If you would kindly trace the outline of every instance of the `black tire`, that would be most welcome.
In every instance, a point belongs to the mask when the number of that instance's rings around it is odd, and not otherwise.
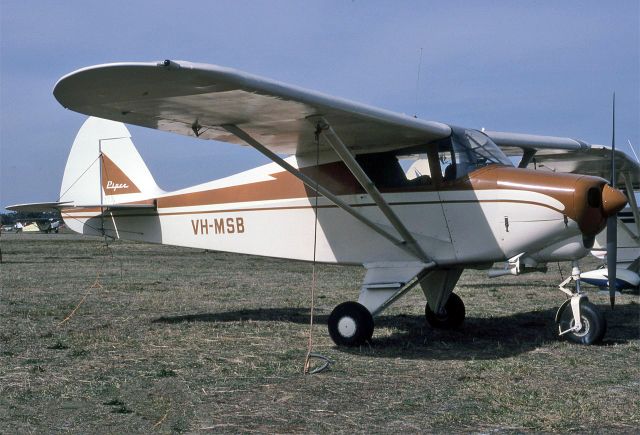
[[[374,328],[374,324],[372,315],[364,306],[356,302],[350,301],[337,305],[330,315],[328,321],[328,331],[334,343],[340,346],[356,346],[364,344],[372,339]]]
[[[465,318],[466,313],[464,303],[460,297],[454,293],[451,293],[448,300],[445,305],[442,314],[437,314],[433,312],[427,303],[425,307],[425,316],[427,321],[431,327],[441,329],[455,329],[461,326]]]
[[[607,325],[605,317],[597,307],[588,301],[584,300],[581,304],[581,314],[582,330],[567,333],[562,336],[575,343],[588,345],[595,344],[601,341],[606,333]],[[560,319],[558,323],[559,332],[565,331],[571,328],[574,324],[573,312],[569,303],[560,315]]]

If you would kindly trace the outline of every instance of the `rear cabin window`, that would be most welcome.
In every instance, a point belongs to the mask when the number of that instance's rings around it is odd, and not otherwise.
[[[422,145],[422,146],[388,152],[364,154],[355,157],[365,172],[378,188],[400,188],[405,187],[428,186],[433,185],[432,173],[427,154],[427,150],[430,145]]]

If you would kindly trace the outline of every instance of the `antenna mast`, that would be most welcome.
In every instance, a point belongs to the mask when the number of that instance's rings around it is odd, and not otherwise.
[[[421,67],[422,61],[423,49],[421,46],[420,51],[419,62],[418,67],[416,85],[415,100],[414,109],[415,107],[414,117],[417,118],[418,106],[418,98],[420,79]]]

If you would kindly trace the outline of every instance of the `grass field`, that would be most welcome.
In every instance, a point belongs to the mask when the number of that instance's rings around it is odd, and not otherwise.
[[[46,433],[68,431],[87,433],[164,432],[372,432],[376,433],[421,432],[637,432],[640,428],[640,307],[638,295],[623,294],[613,312],[607,306],[609,298],[595,293],[589,298],[605,312],[609,326],[603,345],[584,347],[557,340],[552,319],[564,296],[556,289],[561,277],[555,267],[548,273],[490,280],[483,271],[465,271],[455,291],[465,300],[468,316],[462,331],[432,331],[424,322],[424,299],[419,289],[412,292],[378,318],[372,346],[353,349],[335,348],[326,331],[327,316],[337,303],[356,298],[364,270],[355,267],[319,266],[314,349],[335,361],[330,370],[314,375],[301,374],[307,343],[311,264],[118,241],[105,248],[100,240],[66,235],[1,235],[2,250],[0,316],[0,433]],[[81,303],[69,320],[60,324]]]

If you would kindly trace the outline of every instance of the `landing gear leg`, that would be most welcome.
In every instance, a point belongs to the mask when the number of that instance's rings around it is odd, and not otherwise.
[[[460,327],[464,320],[466,313],[464,304],[462,300],[459,296],[452,292],[462,273],[462,269],[444,269],[431,272],[420,282],[427,301],[425,308],[425,317],[430,326],[434,328],[447,329],[455,329]]]
[[[564,337],[575,343],[588,345],[600,342],[603,338],[607,327],[606,320],[601,312],[596,306],[589,302],[585,294],[581,292],[580,285],[580,270],[578,262],[574,261],[572,264],[572,275],[564,281],[558,288],[570,297],[561,305],[556,315],[556,323],[558,326],[559,337]],[[575,291],[572,291],[565,285],[574,280],[576,284]],[[570,305],[571,309],[566,309]]]

